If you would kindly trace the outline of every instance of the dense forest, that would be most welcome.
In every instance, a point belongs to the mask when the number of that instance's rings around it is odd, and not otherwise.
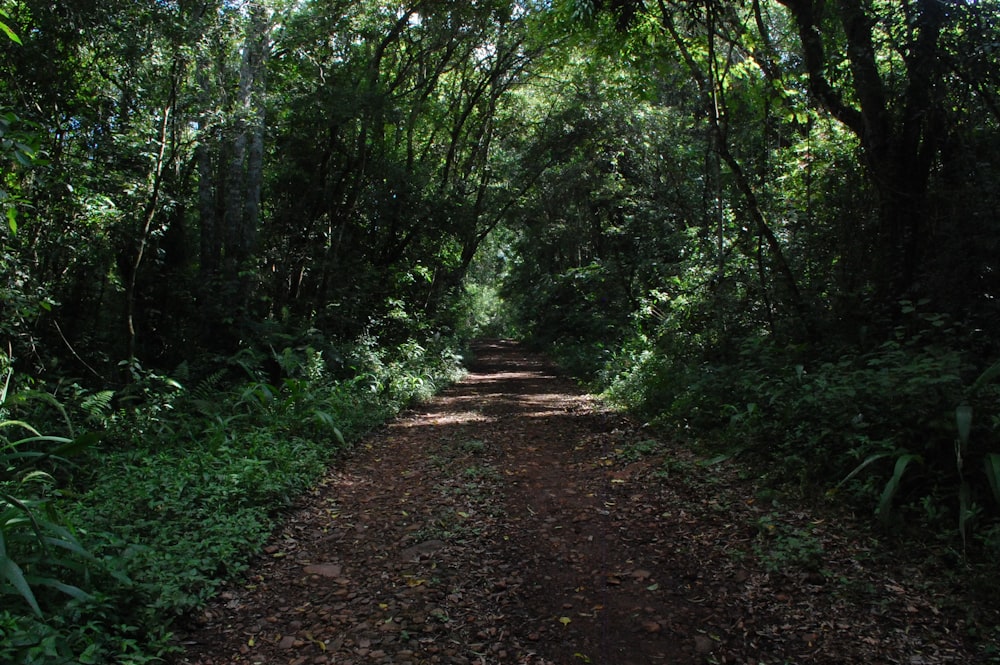
[[[662,431],[759,469],[761,481],[801,500],[833,503],[869,515],[876,532],[926,542],[960,579],[994,589],[1000,545],[1000,270],[1000,2],[992,0],[424,0],[401,4],[381,0],[4,0],[0,5],[0,582],[0,662],[148,662],[171,651],[170,622],[206,601],[264,539],[280,509],[313,482],[333,455],[395,412],[458,376],[466,343],[476,337],[520,337],[547,349],[594,390]]]

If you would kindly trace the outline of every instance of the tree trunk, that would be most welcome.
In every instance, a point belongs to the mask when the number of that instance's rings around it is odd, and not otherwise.
[[[210,141],[212,132],[208,110],[212,108],[212,94],[208,72],[208,60],[199,57],[197,77],[200,90],[201,106],[205,111],[199,120],[198,143],[195,152],[198,174],[198,205],[200,229],[200,261],[199,272],[200,282],[203,287],[211,283],[216,277],[221,253],[221,246],[216,215],[216,186],[214,166]]]
[[[251,77],[250,92],[252,110],[249,119],[249,152],[247,158],[246,196],[245,200],[242,255],[246,257],[251,255],[256,244],[259,223],[263,174],[264,137],[265,125],[266,64],[270,47],[267,22],[263,7],[259,4],[254,6],[251,20],[252,24],[253,48],[249,49]]]
[[[135,318],[138,273],[143,262],[149,241],[153,223],[158,212],[164,175],[168,162],[174,161],[175,153],[172,149],[168,152],[168,139],[171,116],[175,100],[177,79],[179,69],[176,62],[171,71],[171,92],[167,103],[162,110],[159,130],[156,141],[158,146],[150,176],[150,189],[147,203],[144,209],[136,245],[136,250],[128,269],[125,287],[126,356],[130,361],[136,357],[137,336]]]
[[[905,63],[905,83],[895,96],[894,107],[902,110],[894,114],[887,101],[886,85],[879,70],[872,30],[875,18],[861,0],[836,0],[836,10],[844,31],[852,78],[849,91],[843,93],[834,88],[826,77],[828,61],[819,24],[817,0],[779,0],[791,13],[796,23],[813,96],[834,116],[857,136],[864,152],[867,171],[879,199],[879,226],[877,240],[881,261],[873,276],[881,304],[888,305],[905,296],[916,286],[927,224],[926,195],[934,161],[939,152],[944,133],[941,113],[934,88],[941,85],[942,64],[939,57],[939,38],[947,17],[944,6],[936,0],[918,0],[905,6],[910,41],[897,47]],[[844,100],[848,96],[858,100],[857,108]]]
[[[242,52],[238,90],[231,133],[230,153],[226,178],[225,204],[223,222],[223,289],[233,299],[228,306],[244,309],[249,295],[249,278],[243,276],[245,264],[252,255],[258,229],[262,179],[264,116],[264,67],[269,46],[268,29],[264,6],[254,3]]]
[[[786,291],[788,301],[799,323],[807,336],[811,336],[811,318],[794,274],[786,258],[780,241],[770,227],[753,186],[742,165],[730,149],[725,122],[726,112],[726,102],[722,94],[725,71],[719,73],[716,61],[715,42],[718,36],[715,23],[717,9],[712,0],[705,1],[708,55],[707,71],[703,70],[674,24],[665,4],[660,2],[662,24],[675,43],[702,95],[705,111],[709,121],[709,139],[712,161],[708,165],[711,169],[711,175],[717,180],[721,180],[719,160],[725,163],[733,177],[737,188],[744,200],[758,236],[766,246]],[[715,202],[718,207],[714,212],[716,216],[719,260],[718,274],[721,278],[724,272],[723,233],[723,219],[721,207],[721,192],[716,192]]]

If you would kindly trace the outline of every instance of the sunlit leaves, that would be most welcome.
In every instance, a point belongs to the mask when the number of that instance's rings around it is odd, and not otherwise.
[[[9,40],[14,42],[20,45],[22,42],[19,36],[8,26],[6,22],[0,21],[0,32],[3,32]],[[9,18],[9,14],[1,9],[0,12],[0,17]]]

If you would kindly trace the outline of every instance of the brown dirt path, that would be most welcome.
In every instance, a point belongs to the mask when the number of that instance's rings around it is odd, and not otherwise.
[[[276,534],[246,577],[219,598],[183,637],[188,653],[177,662],[193,665],[236,664],[567,664],[634,665],[660,663],[907,663],[974,662],[974,655],[958,636],[965,627],[958,611],[913,575],[902,579],[866,560],[866,542],[812,516],[761,504],[727,464],[703,464],[600,406],[540,358],[509,342],[481,344],[467,378],[365,440],[322,481]]]

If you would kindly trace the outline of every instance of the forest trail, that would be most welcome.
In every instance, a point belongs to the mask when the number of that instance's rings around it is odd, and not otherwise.
[[[303,500],[242,579],[209,607],[182,639],[188,651],[178,662],[194,665],[251,664],[420,664],[633,665],[657,663],[905,663],[974,662],[961,637],[961,617],[915,577],[865,564],[865,542],[816,517],[763,505],[727,465],[706,464],[662,442],[586,395],[541,358],[510,342],[481,343],[467,378],[364,440]]]

